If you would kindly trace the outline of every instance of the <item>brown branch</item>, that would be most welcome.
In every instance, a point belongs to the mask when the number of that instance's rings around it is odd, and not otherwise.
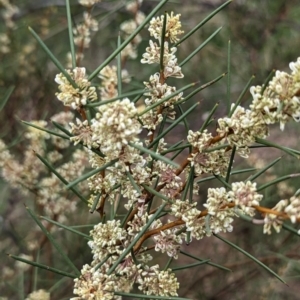
[[[104,210],[105,202],[107,198],[107,194],[106,196],[105,191],[102,187],[102,196],[100,201],[99,208],[95,210],[98,212],[99,212],[101,220],[103,218],[104,214]],[[100,173],[103,179],[105,178],[105,170],[101,170],[103,171],[100,171]]]
[[[87,118],[85,110],[81,107],[78,109],[78,111],[80,114],[83,120],[83,121],[87,120]]]
[[[163,225],[155,229],[149,231],[144,234],[136,244],[134,247],[135,252],[139,250],[144,242],[149,238],[154,235],[158,234],[162,231],[173,228],[177,226],[184,225],[185,223],[182,219],[178,219],[174,221]],[[265,207],[259,206],[253,206],[257,211],[262,213],[263,214],[271,214],[279,216],[283,219],[289,219],[289,217],[286,213],[282,212],[279,212]],[[229,208],[232,208],[236,206],[235,203],[229,203],[224,205],[219,209]],[[208,215],[208,210],[204,210],[198,215],[197,219],[199,219]],[[300,222],[300,219],[297,219],[298,222]]]

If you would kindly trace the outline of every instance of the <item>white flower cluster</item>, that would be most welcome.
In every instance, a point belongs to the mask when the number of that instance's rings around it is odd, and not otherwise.
[[[144,82],[146,89],[145,96],[150,97],[145,100],[146,108],[158,102],[176,92],[176,88],[167,85],[165,82],[169,77],[182,78],[184,76],[177,62],[175,54],[178,48],[169,46],[169,43],[173,43],[178,40],[178,36],[184,32],[180,30],[181,26],[179,19],[180,15],[174,16],[172,11],[171,15],[167,15],[167,25],[164,39],[169,39],[164,42],[163,64],[163,68],[161,72],[150,76],[149,82]],[[141,115],[141,119],[143,123],[143,127],[148,129],[150,136],[157,126],[163,120],[163,112],[166,111],[169,118],[174,119],[175,115],[174,106],[178,101],[182,99],[182,93],[180,93],[155,108]],[[160,63],[161,46],[160,44],[161,40],[163,20],[164,16],[156,18],[156,20],[154,17],[150,23],[149,29],[150,35],[154,36],[154,38],[159,40],[159,44],[150,40],[149,45],[146,49],[146,53],[144,53],[141,63],[147,64]]]
[[[247,183],[241,182],[232,183],[232,190],[228,192],[228,195],[238,208],[240,208],[242,212],[248,215],[252,216],[255,214],[255,210],[252,206],[258,206],[263,197],[262,195],[257,193],[256,188],[256,183],[253,183],[250,181],[245,182]]]
[[[5,54],[10,52],[10,43],[11,43],[9,35],[6,33],[0,33],[0,53],[1,53]]]
[[[80,119],[76,118],[76,121],[77,125],[71,122],[70,125],[71,128],[70,131],[74,136],[70,138],[70,141],[74,142],[74,146],[81,142],[90,149],[93,148],[97,148],[100,146],[92,140],[92,135],[93,133],[88,123],[88,119],[83,122],[82,123]]]
[[[290,200],[287,199],[279,201],[272,209],[272,210],[282,214],[276,214],[268,213],[265,215],[264,222],[264,233],[271,234],[271,228],[273,227],[276,232],[279,233],[282,227],[282,226],[284,219],[289,218],[292,223],[295,223],[300,221],[300,199],[298,196],[294,196],[289,199]],[[284,217],[284,214],[286,214],[286,217]]]
[[[15,5],[10,2],[14,2],[13,1],[7,0],[0,0],[0,3],[3,8],[3,10],[1,10],[1,15],[4,20],[6,28],[13,29],[15,28],[14,16],[20,12],[20,9]]]
[[[108,254],[116,255],[121,253],[119,242],[127,238],[127,232],[120,227],[120,221],[112,220],[104,224],[100,223],[94,226],[94,229],[90,233],[93,240],[88,242],[88,244],[92,250],[93,256],[94,261],[101,261]]]
[[[25,300],[50,300],[50,293],[42,289],[35,291],[29,294]]]
[[[181,73],[181,68],[178,66],[177,59],[175,55],[177,48],[173,47],[169,49],[169,44],[168,42],[164,42],[164,55],[163,59],[164,69],[164,78],[172,77],[179,78],[183,78],[184,76],[182,72]],[[160,63],[160,47],[157,43],[150,40],[149,43],[150,46],[146,48],[146,53],[143,54],[143,59],[142,57],[141,63],[147,64]]]
[[[65,106],[70,106],[74,109],[80,109],[84,105],[86,105],[88,100],[90,101],[94,101],[97,99],[97,95],[95,87],[92,87],[90,82],[86,79],[86,68],[76,68],[71,71],[67,71],[78,87],[74,87],[62,73],[58,74],[55,78],[55,82],[59,84],[58,88],[59,88],[60,92],[56,94],[57,98],[64,103]]]
[[[212,145],[211,146],[212,135],[205,130],[202,132],[194,132],[189,130],[187,138],[188,142],[193,146],[194,150],[189,160],[191,161],[191,165],[194,166],[195,175],[198,176],[204,173],[205,174],[213,173],[217,175],[225,175],[228,169],[229,158],[232,151],[226,151],[225,148],[213,150],[214,147],[221,146],[223,142],[221,141]]]
[[[147,92],[144,94],[148,97],[151,97],[145,99],[145,104],[148,106],[154,104],[160,100],[167,97],[176,92],[176,88],[174,87],[169,86],[165,83],[161,83],[161,77],[159,73],[150,76],[150,78],[149,82],[144,82]],[[163,102],[162,106],[167,108],[168,107],[172,109],[174,104],[180,100],[182,99],[182,93],[180,93],[168,100]]]
[[[268,124],[280,123],[281,130],[283,130],[288,120],[293,117],[296,122],[300,122],[300,58],[298,58],[296,62],[290,62],[291,75],[285,72],[276,71],[275,75],[266,87],[260,86],[251,87],[250,91],[253,97],[253,101],[250,107],[253,112],[260,113],[265,123]]]
[[[102,69],[98,75],[98,76],[101,80],[101,84],[99,88],[101,99],[102,100],[106,100],[111,99],[117,97],[118,94],[117,87],[118,82],[117,77],[117,67],[113,65],[114,66],[110,66],[108,65]],[[128,73],[126,69],[122,69],[121,75],[122,79],[122,83],[123,82],[127,83],[130,82],[130,78]]]
[[[177,191],[181,189],[183,185],[182,180],[179,176],[177,176],[175,172],[175,168],[170,166],[163,162],[159,161],[155,161],[154,163],[153,172],[155,174],[160,178],[158,185],[159,186],[163,186],[163,187],[160,192],[166,196],[171,199],[175,199]]]
[[[161,230],[158,234],[154,235],[153,239],[155,243],[155,246],[154,250],[158,252],[164,253],[166,252],[168,256],[172,257],[176,260],[178,258],[178,254],[183,240],[183,237],[185,237],[185,233],[177,234],[178,230],[182,228],[176,227],[178,228],[173,228],[165,230]],[[153,229],[157,229],[162,226],[162,222],[160,220],[156,220],[151,224],[150,228]],[[168,222],[171,223],[170,219]]]
[[[42,130],[30,126],[25,134],[25,137],[30,140],[36,140],[36,141],[44,139],[48,139],[50,138],[50,134]],[[43,120],[34,121],[36,120],[32,121],[31,120],[31,124],[35,125],[42,128],[46,128],[47,124],[47,122]]]
[[[143,0],[130,0],[132,1],[127,1],[126,6],[126,10],[132,13],[136,13],[139,9],[143,2]]]
[[[74,279],[74,288],[73,293],[80,297],[74,297],[69,300],[83,300],[81,299],[91,300],[95,299],[96,300],[115,300],[120,298],[114,297],[113,293],[115,285],[115,281],[110,278],[99,270],[96,270],[88,265],[84,265],[81,271],[81,277]]]
[[[15,5],[11,3],[13,1],[7,0],[0,0],[1,14],[1,19],[3,19],[5,24],[6,30],[6,32],[0,33],[0,53],[1,53],[5,54],[10,52],[11,50],[10,46],[11,42],[11,40],[9,32],[13,29],[14,29],[16,25],[15,23],[14,16],[20,12],[19,8]],[[22,69],[23,68],[20,68],[20,73]]]
[[[300,198],[295,196],[292,196],[289,201],[289,205],[285,208],[285,212],[289,217],[292,223],[296,223],[297,220],[300,220]]]
[[[63,185],[60,179],[56,177],[53,173],[48,177],[41,178],[39,183],[43,188],[39,189],[37,195],[37,202],[43,209],[46,215],[51,218],[55,218],[59,222],[66,222],[66,212],[70,213],[76,211],[76,200],[78,199],[70,198],[69,194],[63,189]],[[63,164],[57,168],[57,172],[66,180],[70,182],[81,176],[86,168],[87,164],[86,152],[82,150],[76,150],[72,155],[69,161]],[[81,193],[88,192],[85,184],[79,185]]]
[[[255,138],[265,138],[268,134],[268,128],[263,119],[261,115],[258,115],[250,110],[246,110],[242,107],[238,106],[235,110],[231,117],[222,118],[218,119],[218,123],[219,127],[217,130],[223,137],[226,137],[227,142],[232,146],[236,146],[239,154],[243,157],[248,157],[249,151],[248,145],[250,145],[255,142]],[[233,108],[234,104],[230,107]]]
[[[207,235],[210,235],[210,232],[218,233],[221,232],[230,232],[233,230],[233,226],[230,224],[234,221],[233,216],[235,216],[234,210],[228,206],[231,202],[225,188],[209,188],[208,191],[207,201],[204,205],[207,209],[208,215],[209,215],[208,219],[209,221],[207,225]]]
[[[200,218],[200,215],[201,211],[200,211],[196,208],[197,202],[191,203],[190,204],[188,200],[183,201],[181,200],[176,200],[171,206],[171,213],[169,214],[173,215],[178,218],[182,219],[185,223],[187,230],[187,231],[191,232],[191,236],[193,239],[193,237],[197,239],[197,240],[202,239],[205,235],[205,223],[204,218]]]
[[[182,92],[172,97],[168,100],[163,102],[160,106],[155,107],[140,117],[143,123],[143,127],[148,129],[151,132],[155,130],[157,126],[163,119],[163,109],[167,112],[169,118],[174,120],[175,116],[174,105],[180,100],[182,99]],[[146,86],[146,91],[145,96],[150,97],[145,99],[146,108],[151,105],[156,103],[176,92],[176,87],[172,87],[168,85],[161,80],[161,74],[157,73],[150,76],[149,82],[144,82],[145,88]]]
[[[253,99],[249,109],[245,110],[242,106],[237,106],[231,117],[221,118],[218,121],[219,128],[217,130],[220,136],[226,139],[230,146],[236,146],[239,154],[243,157],[248,157],[249,151],[248,146],[255,142],[255,138],[265,138],[268,134],[268,124],[280,123],[281,130],[283,130],[288,120],[292,117],[296,122],[300,122],[300,58],[295,62],[290,63],[291,74],[284,72],[276,71],[275,75],[267,86],[252,86],[250,89]],[[234,104],[232,104],[231,111],[234,107]]]
[[[178,36],[182,34],[183,32],[181,29],[180,14],[175,15],[175,17],[173,12],[171,12],[171,15],[167,14],[166,30],[165,37],[170,40],[171,43],[175,43],[179,40]],[[164,19],[164,15],[160,16],[162,17],[153,18],[150,22],[149,30],[151,37],[152,35],[155,39],[160,40],[161,38]]]
[[[87,12],[84,12],[83,17],[83,21],[82,23],[78,25],[73,29],[74,37],[74,44],[80,48],[88,48],[90,44],[91,40],[91,33],[92,31],[97,32],[98,30],[98,22],[96,19],[92,18],[91,14]]]
[[[50,300],[50,293],[46,292],[48,291],[42,290],[38,290],[36,291],[35,291],[29,294],[25,300]]]
[[[19,270],[23,272],[27,271],[28,269],[29,271],[30,265],[25,263],[21,261],[16,261],[15,263],[15,267]],[[22,253],[18,255],[20,256],[18,257],[25,259],[32,262],[33,258],[31,255],[27,255],[23,253]]]
[[[110,158],[113,159],[118,158],[123,147],[127,146],[129,142],[134,142],[138,141],[137,135],[141,132],[142,129],[140,124],[137,119],[137,110],[132,102],[127,98],[105,105],[99,106],[99,111],[96,115],[95,119],[93,119],[91,127],[93,132],[92,140],[99,144],[102,152]]]
[[[141,277],[139,280],[139,289],[148,295],[172,296],[178,296],[177,291],[179,284],[176,277],[174,273],[169,269],[165,271],[160,271],[157,264],[155,266],[148,268],[141,273]]]
[[[0,144],[0,158],[1,174],[11,185],[11,186],[16,188],[26,195],[31,191],[36,190],[41,174],[44,170],[44,165],[36,158],[35,152],[39,153],[40,155],[44,155],[45,151],[43,145],[49,137],[49,134],[41,130],[39,130],[33,127],[29,127],[25,135],[27,145],[23,152],[23,156],[20,161],[15,158],[6,148],[5,142],[1,141]],[[45,128],[47,122],[43,121],[32,121],[33,124],[42,128]]]
[[[132,14],[133,14],[133,18],[129,20],[127,20],[122,23],[121,22],[120,28],[123,38],[126,39],[133,33],[140,24],[144,21],[145,17],[144,13],[140,10],[143,0],[134,0],[132,1],[127,1],[126,6],[126,10]],[[121,53],[121,57],[122,61],[124,61],[129,58],[134,59],[136,59],[138,54],[137,51],[137,46],[141,43],[142,39],[141,35],[137,34],[130,42],[122,51]]]
[[[209,236],[213,233],[226,232],[230,232],[234,229],[231,224],[236,216],[235,207],[239,208],[244,213],[253,216],[255,209],[252,207],[259,204],[259,202],[262,198],[262,196],[256,192],[256,183],[249,182],[237,182],[232,184],[232,191],[227,192],[225,188],[209,188],[208,193],[207,200],[204,206],[207,210],[201,217],[201,212],[196,207],[196,203],[189,203],[188,199],[187,201],[176,200],[171,206],[171,214],[185,222],[186,230],[191,232],[191,236],[201,240],[205,236]]]
[[[31,191],[35,196],[34,200],[40,209],[40,213],[48,217],[55,219],[59,222],[66,222],[66,214],[75,211],[76,207],[77,199],[64,189],[61,181],[56,175],[45,173],[45,165],[36,157],[36,153],[45,158],[47,148],[55,149],[47,152],[47,159],[51,164],[55,163],[57,171],[60,175],[68,181],[72,181],[81,176],[88,162],[85,151],[78,150],[70,154],[68,163],[61,164],[63,148],[71,146],[68,140],[59,139],[52,134],[50,139],[49,133],[30,126],[28,128],[24,135],[26,139],[26,144],[22,159],[18,160],[7,150],[4,142],[0,141],[0,158],[1,176],[21,192],[26,195]],[[68,123],[74,114],[70,113],[60,113],[52,117],[52,120],[61,123]],[[47,122],[43,121],[32,121],[31,123],[42,128],[47,128]],[[85,185],[79,184],[80,193],[88,192]],[[38,247],[38,244],[33,247]]]
[[[96,4],[101,2],[101,0],[78,0],[80,5],[90,7]]]
[[[87,299],[116,300],[121,298],[113,293],[117,291],[128,292],[132,289],[134,283],[139,284],[138,288],[148,295],[165,296],[177,296],[177,291],[179,285],[175,276],[170,270],[164,271],[159,271],[158,265],[149,267],[145,264],[153,258],[147,254],[137,254],[136,257],[141,264],[136,265],[130,255],[126,256],[122,262],[118,266],[113,274],[109,275],[106,274],[109,269],[115,262],[118,257],[136,234],[128,235],[126,230],[120,227],[120,221],[112,220],[105,224],[101,223],[95,226],[91,232],[92,240],[88,242],[93,254],[93,260],[91,265],[84,265],[81,271],[81,276],[75,279],[74,293],[80,297],[73,297],[72,300]],[[134,228],[130,227],[134,231],[138,232],[147,220],[143,217],[140,222],[134,221]]]
[[[274,214],[266,214],[264,221],[263,233],[266,234],[271,234],[271,228],[273,227],[276,232],[279,233],[282,227],[283,219]],[[288,204],[288,200],[281,200],[271,209],[274,211],[279,212],[283,212],[285,208]]]
[[[172,257],[175,259],[179,258],[178,257],[178,253],[180,249],[180,244],[182,244],[182,238],[180,235],[176,235],[176,233],[177,229],[167,229],[169,230],[162,231],[157,235],[154,236],[155,246],[155,251],[159,251],[163,253],[167,252],[168,256]]]

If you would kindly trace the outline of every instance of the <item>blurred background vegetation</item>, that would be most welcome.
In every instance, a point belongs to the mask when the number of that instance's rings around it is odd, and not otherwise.
[[[235,0],[180,46],[177,52],[179,63],[216,30],[222,26],[220,33],[187,64],[183,67],[184,79],[180,81],[180,87],[199,80],[203,84],[227,71],[227,54],[228,40],[231,40],[231,100],[236,100],[251,76],[256,75],[253,84],[261,84],[272,69],[288,70],[288,63],[300,57],[300,6],[298,0]],[[19,8],[11,15],[12,27],[4,13],[6,1],[0,0],[0,97],[4,95],[10,86],[16,86],[5,108],[0,112],[1,139],[13,147],[9,148],[16,157],[22,157],[24,142],[23,135],[26,128],[18,120],[30,120],[49,119],[52,115],[66,109],[56,100],[57,85],[53,78],[59,72],[28,31],[28,25],[35,30],[63,65],[67,65],[66,55],[69,50],[65,2],[61,0],[42,0],[36,1],[18,0],[9,2]],[[184,277],[180,290],[180,296],[195,299],[299,299],[300,287],[299,238],[285,230],[279,235],[263,236],[261,227],[237,219],[234,224],[234,231],[226,237],[261,260],[288,281],[288,287],[280,283],[248,259],[212,237],[184,246],[187,252],[230,268],[233,272],[228,272],[206,265],[184,271],[179,277]],[[36,230],[33,221],[27,214],[23,204],[34,207],[33,198],[30,194],[26,197],[16,189],[12,188],[2,179],[0,183],[1,195],[0,209],[1,219],[1,252],[0,299],[22,299],[34,288],[52,289],[52,299],[68,299],[72,294],[72,280],[41,270],[36,271],[31,268],[25,271],[16,265],[15,261],[7,257],[5,253],[33,255],[35,261],[37,253],[30,253],[26,244],[33,240],[40,240],[42,232]],[[99,20],[99,31],[93,35],[90,48],[85,51],[85,56],[81,64],[91,72],[115,49],[120,23],[130,18],[124,7],[125,1],[103,1],[93,8],[92,15]],[[161,12],[166,10],[181,14],[183,29],[187,32],[225,1],[215,0],[170,1]],[[225,79],[196,95],[193,100],[201,103],[190,124],[192,129],[200,128],[205,116],[216,102],[220,103],[215,119],[225,115],[226,83]],[[85,241],[61,230],[54,234],[79,269],[84,264],[90,262],[91,255]],[[142,87],[141,79],[146,80],[156,71],[140,63],[140,58],[149,42],[147,29],[142,32],[143,40],[139,47],[139,59],[127,61],[125,66],[132,78],[129,88],[135,86]],[[291,196],[300,185],[296,179],[265,190],[264,205],[271,207],[279,200]],[[234,169],[253,166],[259,168],[283,154],[277,151],[256,150],[248,160],[236,161]],[[283,134],[278,128],[271,128],[271,140],[292,147],[299,145],[299,125],[289,125]],[[277,176],[299,172],[299,160],[285,156],[283,161],[260,179],[260,183],[273,179]],[[46,241],[39,253],[39,261],[59,269],[65,269],[62,260]],[[77,212],[69,215],[67,225],[94,224],[98,221],[98,216],[89,216],[86,208],[79,204]],[[71,1],[74,26],[80,23],[84,8],[75,1]],[[218,186],[217,181],[200,184],[200,202],[204,203],[207,187]],[[146,15],[158,1],[143,1],[142,10]],[[183,257],[173,264],[181,265],[195,261]],[[242,103],[246,106],[249,102],[251,93],[247,93]],[[248,175],[238,176],[238,180],[246,179]],[[91,227],[81,229],[88,234]],[[215,128],[215,122],[210,129]]]

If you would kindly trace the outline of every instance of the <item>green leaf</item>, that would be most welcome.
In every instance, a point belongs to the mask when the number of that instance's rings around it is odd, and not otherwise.
[[[157,300],[155,299],[170,300],[192,300],[189,298],[174,297],[168,296],[160,296],[150,295],[138,294],[128,293],[118,292],[114,292],[114,294],[119,296],[130,297],[130,299],[135,299],[133,298],[140,299],[152,299]]]
[[[98,205],[101,195],[100,192],[95,198],[92,206],[90,210],[90,213],[94,213],[95,210]]]
[[[49,240],[53,246],[54,246],[64,259],[67,264],[72,270],[76,273],[77,277],[80,276],[80,272],[69,258],[64,252],[61,246],[55,240],[50,233],[43,225],[33,211],[27,207],[26,208],[27,210],[30,215],[37,224],[38,225]]]
[[[282,226],[284,229],[292,233],[297,235],[299,238],[300,234],[300,230],[298,230],[288,225],[283,223]]]
[[[185,127],[186,133],[187,136],[189,131],[189,126],[188,122],[186,118],[184,118],[183,121]],[[181,116],[185,113],[184,112],[181,105],[177,105],[178,108],[180,112]],[[176,124],[178,125],[182,122],[180,121],[180,122]],[[177,121],[176,119],[173,123],[172,121],[172,124]]]
[[[88,80],[90,81],[95,77],[97,76],[99,72],[115,58],[119,52],[121,52],[133,39],[144,27],[160,9],[162,7],[169,1],[167,0],[162,0],[152,11],[136,29],[112,54],[99,66],[96,69],[89,77]]]
[[[182,266],[172,268],[172,270],[173,272],[185,269],[187,269],[199,266],[200,265],[206,264],[211,260],[209,259],[205,260],[204,261],[195,263]]]
[[[129,145],[139,150],[143,153],[147,153],[148,154],[152,157],[160,161],[162,161],[173,166],[177,168],[179,167],[179,165],[173,161],[159,154],[141,146],[137,144],[129,142]]]
[[[166,196],[160,193],[151,187],[148,186],[144,184],[141,185],[149,192],[153,195],[154,195],[168,202],[171,202],[169,198]]]
[[[127,220],[131,213],[133,209],[133,207],[132,205],[123,219],[120,227],[123,228],[124,228],[125,225]]]
[[[298,177],[300,176],[300,173],[295,173],[297,174],[291,174],[283,176],[279,178],[277,178],[263,185],[258,188],[257,187],[257,192],[261,191],[266,188],[270,186],[280,182],[286,180],[293,178]]]
[[[115,164],[119,159],[115,159],[111,161],[98,168],[87,173],[79,177],[75,180],[66,185],[66,188],[69,189],[74,186],[83,181],[105,169]]]
[[[261,94],[262,96],[269,82],[275,74],[276,70],[273,69],[267,77],[262,86]]]
[[[192,106],[184,113],[177,119],[163,132],[156,137],[148,146],[148,148],[150,148],[154,145],[159,142],[159,140],[165,136],[174,128],[178,125],[178,123],[185,119],[187,115],[191,113],[199,104],[200,103],[196,103]]]
[[[231,185],[226,182],[224,178],[222,176],[214,174],[215,178],[219,180],[224,186],[230,190],[231,190]]]
[[[118,100],[132,96],[137,95],[138,95],[138,99],[136,101],[140,99],[140,97],[144,94],[145,90],[144,89],[141,89],[137,90],[129,92],[123,94],[119,94],[117,97],[109,99],[110,100],[105,100],[98,102],[89,103],[84,106],[91,107],[97,107],[103,105],[107,105],[105,104],[111,103]]]
[[[62,138],[65,139],[69,140],[69,137],[61,134],[57,132],[51,130],[45,129],[47,128],[40,127],[32,123],[21,120],[21,122],[28,126],[30,126],[45,132],[49,133],[49,134],[57,136]]]
[[[184,201],[187,199],[187,194],[189,190],[189,189],[193,189],[194,175],[194,166],[192,166],[188,175],[188,178],[185,185],[184,189],[182,193],[181,200]],[[190,203],[192,202],[192,198],[189,197]]]
[[[165,35],[166,31],[167,17],[167,12],[165,12],[164,15],[162,30],[161,34],[160,49],[160,73],[163,73],[164,71],[164,49]]]
[[[15,86],[10,86],[6,92],[5,93],[3,97],[0,101],[0,112],[3,109],[7,102],[13,92],[15,88]]]
[[[228,184],[230,178],[232,166],[234,161],[234,158],[236,150],[236,146],[233,146],[231,155],[230,160],[229,162],[226,176],[225,180]]]
[[[180,253],[184,255],[192,258],[201,262],[206,261],[206,260],[199,258],[182,250],[180,250]],[[231,272],[231,270],[223,266],[216,264],[212,262],[208,261],[207,264],[214,267],[218,268],[222,270]]]
[[[191,99],[191,97],[195,95],[202,90],[212,85],[217,82],[221,79],[227,74],[225,73],[223,73],[223,74],[219,76],[211,81],[203,85],[198,88],[193,90],[193,92],[192,92],[181,100],[176,103],[175,105],[178,105],[185,102],[190,99]]]
[[[251,172],[257,170],[254,168],[251,168],[247,169],[239,170],[231,172],[231,175],[235,175],[244,173]],[[197,184],[207,181],[209,181],[217,178],[214,176],[208,176],[210,177],[203,178],[196,181],[196,183],[199,183]]]
[[[298,151],[288,148],[285,147],[277,144],[273,142],[268,141],[264,139],[258,138],[256,138],[256,142],[263,145],[276,148],[281,150],[294,157],[298,159],[300,158],[299,155],[299,153],[297,154]]]
[[[163,98],[162,99],[147,107],[141,112],[139,114],[139,116],[145,115],[144,114],[158,106],[159,106],[165,102],[171,99],[182,92],[190,88],[195,86],[198,83],[191,83],[180,89],[168,96]],[[180,101],[179,101],[175,104],[179,104],[182,102]],[[183,100],[186,101],[186,98]]]
[[[173,46],[177,47],[179,45],[188,38],[200,28],[212,18],[220,11],[232,2],[232,0],[225,2],[224,4],[219,7],[214,11],[210,14],[195,27],[189,32],[179,41]]]
[[[164,266],[164,271],[166,271],[169,267],[173,260],[173,257],[169,257],[168,261],[165,267]]]
[[[220,27],[212,34],[200,45],[190,54],[178,65],[181,67],[182,67],[190,60],[202,49],[220,32],[222,28],[223,27]]]
[[[6,254],[10,257],[16,260],[26,263],[35,267],[36,267],[47,270],[54,273],[71,278],[74,278],[78,277],[74,275],[57,269],[35,262],[31,261],[25,259],[11,254]]]
[[[244,88],[242,92],[239,96],[234,106],[231,110],[228,116],[231,117],[236,109],[238,105],[240,105],[242,99],[248,90],[252,82],[255,77],[256,76],[251,76],[251,77],[248,82]]]
[[[188,143],[186,144],[174,147],[171,147],[161,152],[162,155],[164,155],[168,153],[177,151],[178,150],[184,150],[186,148],[191,147],[191,144]]]
[[[67,134],[67,136],[71,137],[74,135],[70,133],[65,127],[58,123],[52,120],[51,119],[52,124],[57,128],[66,134]]]
[[[37,153],[35,151],[35,154],[46,166],[56,177],[57,175],[57,177],[63,184],[68,185],[69,183],[68,181],[63,178],[49,162],[44,158]],[[76,195],[85,203],[87,203],[87,201],[84,196],[82,196],[80,192],[75,188],[71,188],[70,190]]]
[[[216,103],[210,112],[208,116],[203,124],[199,130],[201,132],[203,132],[208,125],[211,120],[213,115],[218,107],[219,103]]]
[[[127,248],[126,248],[113,265],[108,271],[107,274],[110,275],[113,273],[113,272],[124,258],[126,257],[137,242],[144,234],[156,219],[166,205],[166,203],[165,203],[161,205],[154,214],[150,217],[148,221],[143,227],[139,233],[138,233],[134,239]]]
[[[74,42],[73,33],[72,22],[70,6],[70,1],[68,0],[66,0],[66,8],[67,14],[68,30],[69,36],[70,48],[72,60],[72,68],[74,69],[76,66],[76,60],[75,51]]]
[[[29,28],[30,33],[34,36],[34,37],[48,56],[60,71],[67,79],[74,88],[78,88],[77,84],[75,82],[71,77],[70,75],[56,58],[50,50],[46,45],[40,38],[34,30],[30,27]]]
[[[130,172],[126,171],[126,175],[128,178],[131,184],[136,191],[137,191],[140,196],[142,193],[139,187],[136,182],[135,182],[133,177]]]
[[[53,224],[61,228],[67,229],[66,230],[81,236],[89,240],[92,240],[92,238],[88,235],[74,229],[61,223],[60,223],[49,218],[48,217],[40,216],[41,219],[48,221],[48,222]]]
[[[231,104],[231,42],[229,39],[228,43],[227,60],[227,74],[228,72],[227,81],[227,114],[231,113],[230,112]]]
[[[34,272],[33,285],[33,289],[34,291],[37,290],[38,274],[38,270],[40,269],[36,268],[35,267]],[[36,257],[36,261],[38,262],[40,258],[40,249],[38,249]]]
[[[279,157],[262,169],[248,178],[247,181],[253,181],[261,175],[263,174],[270,168],[274,165],[281,160],[282,157]]]
[[[217,234],[213,233],[213,235],[217,237],[217,238],[221,240],[225,243],[242,253],[249,258],[262,267],[267,271],[273,275],[279,280],[283,283],[286,284],[286,283],[281,277],[268,267],[260,261],[246,251],[242,249],[236,245],[226,239],[222,237]]]
[[[117,83],[118,95],[121,95],[122,93],[122,72],[121,55],[121,51],[120,51],[117,56]],[[121,43],[121,39],[120,34],[119,32],[117,44],[119,49]]]

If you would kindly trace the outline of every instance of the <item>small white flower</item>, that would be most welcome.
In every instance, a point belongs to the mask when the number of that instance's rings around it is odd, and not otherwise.
[[[84,105],[87,104],[87,100],[91,101],[95,101],[97,98],[96,90],[95,87],[92,87],[90,82],[86,78],[85,72],[85,68],[76,68],[72,71],[68,70],[68,72],[73,80],[74,80],[78,87],[78,88],[73,87],[67,79],[62,73],[56,75],[55,80],[59,85],[60,92],[56,94],[57,98],[64,103],[65,106],[70,106],[74,109],[78,109]]]
[[[247,181],[246,183],[242,182],[238,182],[232,183],[232,190],[228,192],[228,195],[231,200],[242,210],[242,212],[251,216],[255,215],[255,208],[251,207],[253,206],[258,206],[260,201],[262,200],[263,196],[257,193],[256,188],[256,183],[252,183],[251,181]]]
[[[92,124],[91,128],[93,132],[93,141],[99,144],[102,152],[112,159],[118,157],[123,147],[127,146],[129,142],[137,142],[138,140],[137,136],[142,130],[140,123],[137,120],[137,110],[134,105],[129,99],[125,98],[106,105],[99,106],[99,113],[97,113],[96,118],[92,120]]]

